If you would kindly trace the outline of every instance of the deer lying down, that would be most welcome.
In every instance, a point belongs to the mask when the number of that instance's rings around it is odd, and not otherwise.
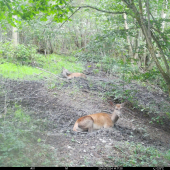
[[[70,73],[67,69],[63,68],[63,73],[62,71],[63,76],[67,78],[67,79],[71,79],[75,77],[81,77],[86,79],[86,75],[82,73]]]
[[[74,131],[81,132],[85,131],[92,132],[93,130],[97,130],[103,128],[109,128],[114,126],[114,125],[117,121],[122,113],[122,111],[121,110],[124,104],[116,104],[114,112],[112,114],[102,113],[97,113],[85,116],[82,117],[77,120],[74,125],[73,130]]]

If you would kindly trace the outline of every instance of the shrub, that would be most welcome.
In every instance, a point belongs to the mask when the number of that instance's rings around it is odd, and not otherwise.
[[[10,43],[12,42],[8,42],[4,43],[1,43],[0,46],[0,56],[7,60],[7,61],[12,62],[23,64],[27,65],[32,63],[34,60],[34,59],[36,52],[36,48],[33,46],[29,45],[25,46],[24,44],[19,44],[17,45],[19,46],[15,47]]]

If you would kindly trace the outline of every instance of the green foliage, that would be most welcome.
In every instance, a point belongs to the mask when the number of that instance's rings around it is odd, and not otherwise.
[[[19,17],[17,18],[21,18],[28,21],[32,19],[37,17],[37,13],[38,15],[40,12],[44,14],[41,18],[42,21],[46,21],[48,16],[53,15],[55,21],[58,22],[62,22],[68,19],[68,17],[67,16],[69,11],[72,11],[72,9],[69,4],[69,0],[35,0],[37,1],[31,0],[27,1],[23,0],[17,0],[13,1],[7,0],[0,0],[0,5],[2,10],[0,12],[0,20],[5,19],[12,25],[14,26],[16,22],[20,24],[19,20],[15,20],[11,17],[15,15]],[[63,7],[64,5],[64,9]]]
[[[13,52],[8,52],[11,50],[7,50],[7,57],[2,58],[1,62],[4,63],[0,65],[0,73],[3,77],[13,79],[25,79],[25,78],[33,80],[42,79],[45,77],[54,77],[54,75],[53,74],[61,74],[62,68],[63,66],[71,72],[82,72],[83,68],[83,66],[81,63],[77,62],[75,57],[67,57],[53,54],[45,56],[45,55],[36,54],[32,55],[30,54],[32,58],[32,62],[30,63],[34,62],[35,65],[39,67],[38,68],[30,67],[32,66],[22,65],[20,64],[22,61],[21,62],[16,60],[16,58],[13,58],[12,55],[15,56]],[[24,54],[26,52],[22,49],[19,53],[19,50],[17,54],[21,55],[23,51]],[[54,85],[50,84],[51,88],[55,86]],[[43,70],[40,69],[42,68]],[[54,73],[52,74],[49,73]]]
[[[169,160],[170,162],[170,150],[168,150],[165,154],[165,158]]]
[[[88,53],[80,52],[76,54],[76,57],[81,61],[93,62],[97,62],[101,60],[102,58],[102,56],[98,54],[90,53],[92,54]]]
[[[36,53],[36,49],[30,46],[26,46],[22,44],[19,44],[16,48],[14,54],[14,56],[18,61],[26,63],[31,63],[31,60],[33,60],[34,56]]]
[[[25,114],[24,113],[21,107],[17,105],[15,105],[16,110],[14,114],[15,118],[19,120],[21,122],[25,123],[29,123],[30,121],[30,116]]]
[[[17,47],[14,47],[12,43],[11,42],[7,42],[5,43],[0,43],[0,51],[1,57],[2,57],[7,60],[5,61],[13,62],[21,64],[25,64],[26,65],[31,64],[34,60],[34,58],[36,54],[36,48],[30,45],[24,46],[26,45],[20,44],[19,43]]]
[[[156,148],[150,147],[146,147],[141,144],[129,143],[125,143],[125,145],[122,145],[116,146],[117,149],[121,151],[119,156],[119,159],[118,157],[114,158],[116,167],[117,166],[121,166],[125,167],[134,166],[132,167],[140,166],[144,167],[145,166],[157,166],[167,166],[170,159],[169,158],[169,151],[165,153],[165,152],[158,151]],[[122,150],[127,149],[129,150],[127,152],[123,152],[122,151]]]
[[[8,42],[4,43],[0,43],[0,53],[1,57],[0,55],[1,59],[4,58],[10,59],[14,57],[14,54],[15,50],[11,42]]]
[[[70,56],[69,57],[60,55],[52,54],[51,54],[46,57],[43,55],[37,55],[36,60],[36,61],[38,64],[39,65],[46,70],[47,70],[55,74],[57,74],[61,73],[62,69],[62,67],[66,68],[67,69],[71,72],[82,72],[83,68],[83,65],[79,62],[76,61],[78,60],[74,57]]]
[[[97,69],[93,69],[93,73],[95,74],[99,73],[99,70]]]
[[[44,145],[40,144],[41,140],[38,136],[34,135],[36,132],[37,128],[35,119],[33,119],[23,111],[21,107],[17,105],[16,104],[14,108],[8,108],[6,115],[2,115],[4,116],[0,119],[0,125],[1,123],[0,130],[0,163],[1,167],[8,167],[12,166],[13,167],[34,166],[54,166],[54,161],[53,156],[54,152],[49,149]]]
[[[167,92],[168,91],[165,80],[163,78],[160,73],[156,67],[152,68],[154,69],[148,71],[144,73],[136,72],[136,74],[135,74],[130,77],[129,76],[129,80],[137,80],[143,82],[148,82],[153,85],[155,85],[159,87],[165,92]]]

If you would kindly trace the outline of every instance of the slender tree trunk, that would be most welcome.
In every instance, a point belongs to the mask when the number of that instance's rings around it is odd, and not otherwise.
[[[167,9],[168,2],[169,1],[165,0],[165,5],[163,2],[162,15],[161,13],[162,19],[165,19],[166,17],[166,13],[164,13],[164,9]],[[165,25],[165,21],[163,21],[162,24],[162,32],[164,32]]]
[[[128,34],[128,31],[127,34],[127,39],[129,50],[129,56],[132,57],[133,55],[133,50],[131,45],[130,38]],[[128,30],[127,17],[127,16],[124,12],[123,17],[124,15],[124,21],[125,29]]]
[[[14,46],[16,47],[18,44],[18,37],[17,28],[16,27],[12,27],[12,41]],[[14,19],[17,19],[17,16],[13,16]]]

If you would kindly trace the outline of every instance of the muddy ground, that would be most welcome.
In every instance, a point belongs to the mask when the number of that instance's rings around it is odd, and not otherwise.
[[[32,117],[36,119],[45,119],[48,123],[45,129],[38,133],[39,138],[43,139],[43,142],[50,145],[52,149],[57,151],[58,162],[55,166],[115,166],[114,162],[114,157],[119,157],[121,151],[115,146],[125,145],[125,142],[130,142],[139,143],[145,146],[152,146],[162,151],[167,151],[170,147],[170,136],[169,121],[164,121],[164,126],[149,123],[151,120],[149,116],[137,110],[132,110],[132,107],[128,103],[123,109],[123,116],[119,119],[114,128],[110,130],[100,130],[96,132],[88,133],[77,133],[72,130],[74,124],[77,119],[82,116],[103,111],[111,113],[113,112],[115,104],[120,102],[118,101],[104,99],[102,93],[113,89],[112,83],[120,89],[119,83],[123,82],[112,74],[112,77],[108,76],[103,72],[96,75],[89,70],[88,79],[86,80],[78,78],[70,81],[65,81],[65,79],[58,80],[53,88],[49,88],[47,81],[20,81],[4,80],[1,76],[1,87],[8,92],[6,98],[8,105],[11,105],[15,102],[21,104],[23,108],[30,111]],[[150,91],[146,88],[133,83],[124,86],[125,89],[139,89],[135,94],[137,100],[142,104],[146,105],[153,100],[159,104],[159,101],[166,102],[168,106],[170,103],[169,98],[163,92],[157,93],[154,91]],[[3,111],[4,98],[1,98],[1,108]],[[105,86],[101,86],[101,82],[108,82]],[[161,109],[157,104],[157,109]]]

